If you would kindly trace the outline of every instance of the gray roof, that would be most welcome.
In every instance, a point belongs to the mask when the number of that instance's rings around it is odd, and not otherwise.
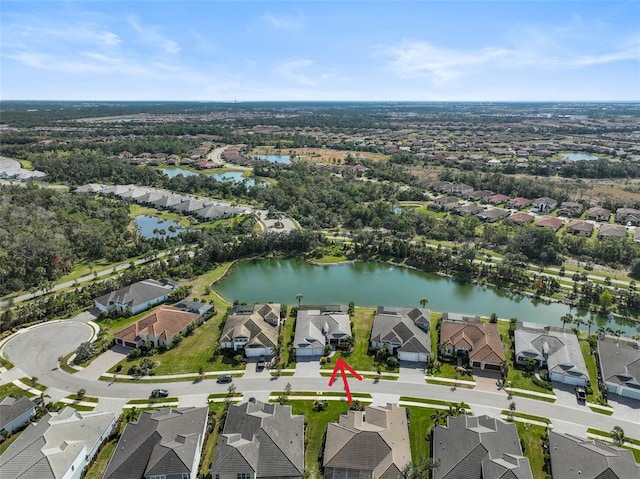
[[[304,416],[291,414],[291,407],[273,403],[263,403],[255,400],[238,405],[230,405],[223,430],[219,438],[211,468],[211,475],[219,474],[255,473],[257,477],[302,477],[304,470]]]
[[[623,384],[627,387],[635,389],[640,389],[640,349],[637,342],[629,340],[615,339],[608,338],[598,340],[597,345],[601,371],[604,382],[618,384]]]
[[[118,290],[106,294],[97,298],[95,301],[107,308],[113,303],[126,304],[131,308],[163,296],[170,294],[174,290],[174,286],[150,279],[147,279],[124,287]]]
[[[523,456],[516,426],[485,415],[476,417],[472,416],[449,417],[447,427],[435,426],[432,446],[434,459],[439,461],[440,465],[433,473],[433,479],[495,479],[509,477],[520,479],[533,479],[528,459]]]
[[[640,477],[640,466],[635,461],[632,451],[598,441],[581,438],[565,434],[561,434],[551,431],[549,435],[549,439],[552,473],[554,477],[565,479],[631,479]]]
[[[3,477],[19,477],[23,479],[60,479],[82,450],[91,451],[106,431],[113,426],[115,418],[114,413],[102,412],[78,412],[68,406],[58,413],[48,413],[35,424],[28,426],[0,457],[0,468]]]
[[[429,314],[429,310],[425,309],[406,307],[408,308],[391,308],[379,306],[372,326],[371,339],[372,342],[386,342],[400,345],[398,351],[405,351],[425,353],[431,353],[431,340],[428,332],[430,327]]]
[[[211,304],[198,302],[195,301],[183,300],[172,306],[182,310],[191,312],[196,313],[203,314],[215,307]]]
[[[328,339],[342,339],[351,336],[350,317],[345,313],[324,313],[319,310],[299,310],[297,316],[294,343],[295,348],[324,347]]]
[[[588,379],[588,373],[578,339],[574,332],[550,326],[546,326],[535,323],[529,323],[517,322],[514,337],[514,345],[516,357],[520,356],[531,357],[539,361],[546,362],[549,372]]]
[[[216,218],[225,216],[230,215],[235,215],[240,214],[241,210],[224,204],[208,204],[203,207],[193,212],[198,216],[205,219],[210,218]]]
[[[245,305],[239,305],[233,309],[231,313],[226,320],[220,337],[219,342],[233,342],[236,338],[245,337],[249,340],[244,347],[248,348],[257,348],[261,347],[274,348],[278,343],[278,338],[281,304],[255,304],[248,307]]]
[[[395,479],[399,477],[399,473],[411,460],[410,445],[406,410],[395,404],[387,404],[387,407],[375,406],[367,406],[364,411],[347,411],[346,415],[341,416],[337,423],[328,424],[324,453],[325,479],[341,477],[341,473],[347,472],[348,476],[372,477],[387,477]]]
[[[144,476],[190,473],[195,458],[198,454],[203,442],[208,418],[208,407],[192,407],[175,409],[165,408],[152,411],[143,411],[137,421],[127,424],[105,471],[102,479],[139,479]]]
[[[0,431],[15,420],[28,411],[35,409],[36,406],[34,402],[26,397],[22,396],[16,398],[9,396],[0,401]]]

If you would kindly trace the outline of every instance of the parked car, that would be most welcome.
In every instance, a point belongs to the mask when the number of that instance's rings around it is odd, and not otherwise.
[[[153,398],[165,398],[169,396],[169,394],[168,390],[164,389],[154,389],[151,394],[152,399]]]
[[[266,360],[265,356],[261,356],[263,355],[259,356],[257,364],[257,369],[258,371],[262,371],[264,368],[266,364]]]
[[[577,397],[578,402],[583,403],[581,402],[586,402],[586,392],[585,388],[580,386],[576,386],[575,390],[576,394],[576,399]]]
[[[231,375],[225,374],[226,375],[222,375],[217,378],[217,383],[228,383],[232,382],[232,378],[233,379]]]

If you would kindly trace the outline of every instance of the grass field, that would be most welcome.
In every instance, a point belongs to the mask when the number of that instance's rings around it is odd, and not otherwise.
[[[411,449],[412,461],[417,462],[422,459],[431,457],[430,434],[433,424],[431,416],[435,411],[435,409],[415,406],[409,406],[407,410],[409,417],[409,436]]]
[[[336,421],[340,415],[345,413],[348,408],[348,403],[341,401],[329,401],[327,410],[319,412],[313,411],[313,401],[291,401],[290,403],[294,414],[301,414],[305,416],[306,427],[305,436],[305,468],[308,473],[310,478],[317,479],[321,478],[320,469],[319,457],[322,452],[327,425],[329,422]]]
[[[600,392],[597,386],[598,385],[597,376],[597,368],[595,358],[591,353],[590,346],[586,339],[580,339],[579,342],[580,346],[587,368],[592,387],[592,394],[587,394],[587,401],[597,403],[604,401]]]
[[[524,446],[524,454],[529,460],[534,479],[545,479],[546,475],[543,469],[544,463],[544,459],[542,447],[542,438],[546,432],[545,428],[540,426],[527,425],[519,422],[515,424],[520,438]]]

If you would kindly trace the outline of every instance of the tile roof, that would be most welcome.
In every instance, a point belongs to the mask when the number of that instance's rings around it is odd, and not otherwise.
[[[165,408],[152,411],[143,411],[137,421],[128,423],[107,466],[103,479],[120,479],[139,478],[150,475],[163,475],[185,473],[191,473],[192,465],[202,446],[208,418],[208,407],[191,407],[175,409]]]
[[[375,406],[367,406],[364,411],[349,411],[340,417],[337,423],[330,423],[327,428],[323,463],[325,470],[325,479],[337,477],[340,472],[346,471],[349,477],[353,474],[377,477],[382,477],[385,473],[389,478],[397,479],[401,470],[411,461],[411,457],[406,410],[395,404],[387,404],[387,407]]]
[[[302,477],[304,470],[304,416],[291,414],[291,407],[273,403],[263,403],[259,401],[251,401],[238,405],[230,405],[223,429],[218,441],[215,454],[211,467],[212,476],[216,474],[232,474],[253,472],[257,478],[266,477]]]
[[[2,477],[19,477],[23,479],[60,479],[70,467],[81,451],[91,451],[97,444],[103,436],[115,424],[115,417],[113,413],[105,412],[78,412],[68,406],[58,412],[51,412],[42,417],[38,422],[27,427],[0,457],[0,467]]]
[[[473,360],[498,364],[505,360],[503,347],[499,332],[496,324],[473,321],[444,320],[441,322],[440,339],[440,344],[450,343],[455,347],[460,348],[469,349],[469,359]]]
[[[140,339],[140,334],[155,338],[171,339],[190,324],[198,319],[200,315],[169,306],[161,306],[139,320],[125,328],[115,334],[116,338],[128,341],[136,341]]]
[[[549,451],[551,458],[552,476],[564,479],[628,479],[640,477],[640,466],[635,461],[632,451],[594,440],[589,440],[565,434],[560,434],[550,430],[549,437]]]
[[[439,460],[440,466],[434,470],[433,479],[496,479],[500,478],[529,479],[533,478],[528,459],[523,456],[517,431],[515,425],[485,415],[476,417],[472,416],[449,417],[447,426],[436,426],[433,435],[433,458]]]
[[[233,342],[235,338],[242,337],[249,338],[246,347],[263,347],[274,348],[278,343],[278,336],[281,306],[280,304],[254,304],[256,305],[246,307],[242,306],[234,308],[225,323],[219,342]]]

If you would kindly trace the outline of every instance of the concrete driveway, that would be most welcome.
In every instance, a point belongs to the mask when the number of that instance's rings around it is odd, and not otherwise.
[[[111,368],[124,359],[125,359],[130,349],[119,345],[118,344],[97,357],[86,367],[82,370],[75,373],[75,376],[86,379],[94,380],[98,380],[101,375],[105,373]]]
[[[294,375],[295,377],[316,378],[320,378],[320,363],[319,358],[298,358],[296,364],[296,369]]]
[[[425,363],[418,363],[406,361],[401,361],[399,369],[399,381],[403,382],[407,382],[417,384],[425,384]]]

